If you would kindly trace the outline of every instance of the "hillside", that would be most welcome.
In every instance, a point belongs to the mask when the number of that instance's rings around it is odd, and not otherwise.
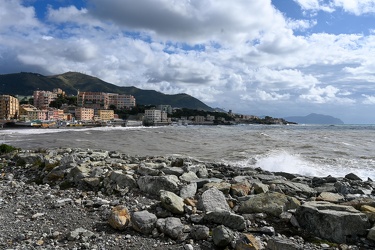
[[[330,124],[332,125],[343,124],[345,123],[341,120],[337,118],[331,116],[318,114],[313,113],[306,116],[297,116],[285,117],[284,119],[291,122],[295,122],[301,124]]]
[[[82,91],[105,92],[111,93],[130,94],[136,98],[137,104],[146,105],[156,105],[163,104],[175,107],[212,111],[213,109],[194,97],[186,94],[167,95],[153,90],[145,90],[134,87],[123,87],[112,84],[95,77],[80,73],[74,72],[68,72],[60,75],[46,76],[40,74],[21,72],[23,73],[6,74],[0,75],[0,94],[23,95],[32,95],[34,90],[44,90],[51,91],[55,88],[61,88],[69,95],[76,95],[78,90]]]

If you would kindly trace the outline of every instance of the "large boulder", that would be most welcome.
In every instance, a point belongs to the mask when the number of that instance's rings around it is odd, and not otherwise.
[[[222,225],[220,225],[212,230],[212,235],[213,241],[216,246],[224,248],[230,244],[234,238],[234,236],[233,232],[229,229]]]
[[[157,217],[153,214],[145,210],[144,211],[134,212],[131,218],[133,229],[144,234],[150,234],[153,230],[155,228],[156,220],[157,222]]]
[[[193,198],[195,195],[197,191],[197,184],[195,183],[192,183],[185,185],[181,187],[180,193],[180,197],[184,199],[189,198]]]
[[[207,190],[202,194],[198,204],[199,209],[200,209],[206,212],[211,211],[219,211],[221,210],[230,211],[230,208],[223,193],[217,189],[216,188],[212,188]]]
[[[184,200],[180,197],[175,194],[175,193],[163,190],[161,191],[160,192],[160,197],[161,205],[166,209],[175,214],[183,214],[184,212]]]
[[[237,230],[244,230],[246,227],[246,223],[244,217],[241,216],[231,212],[224,210],[221,210],[217,211],[211,211],[207,212],[204,216],[204,220],[210,223],[221,224],[232,229]]]
[[[280,193],[275,192],[273,193],[263,193],[256,195],[247,196],[244,200],[240,201],[239,212],[244,214],[245,213],[266,213],[278,217],[282,213],[290,209],[295,209],[301,204],[296,198],[287,196]]]
[[[143,176],[139,178],[137,182],[140,189],[142,191],[149,194],[155,195],[159,195],[160,191],[164,190],[176,193],[179,191],[179,180],[177,176],[171,175],[168,175],[164,176]]]
[[[157,227],[159,231],[160,231],[171,238],[172,239],[176,240],[177,239],[183,234],[184,226],[179,218],[171,217],[167,217],[169,218],[162,219],[158,219],[157,222]]]
[[[311,202],[307,202],[298,208],[295,215],[300,226],[306,229],[319,237],[339,243],[343,243],[355,241],[359,235],[365,235],[370,225],[369,221],[366,215],[363,213],[350,206],[344,206],[322,201],[313,201]]]

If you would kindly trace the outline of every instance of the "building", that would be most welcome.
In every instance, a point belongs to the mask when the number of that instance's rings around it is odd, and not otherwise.
[[[8,95],[0,95],[0,119],[4,119],[6,120],[13,119],[17,119],[19,115],[19,100],[16,98],[12,96]]]
[[[92,92],[78,92],[77,97],[77,106],[81,107],[92,108],[97,110],[101,109],[105,110],[113,106],[117,109],[130,108],[135,107],[136,103],[134,97],[130,95],[122,95],[114,93]]]
[[[173,109],[171,105],[159,105],[158,104],[157,109],[165,112],[168,114],[172,114],[173,113]]]
[[[154,124],[160,122],[161,122],[162,114],[161,116],[162,112],[163,111],[155,109],[151,109],[149,110],[145,110],[145,114],[144,118],[146,122],[149,122]]]
[[[76,119],[80,121],[92,121],[94,118],[94,109],[90,108],[78,107],[77,109],[76,107],[75,113]]]
[[[41,91],[37,90],[39,91],[34,91],[33,95],[34,99],[34,106],[39,109],[47,109],[52,101],[55,101],[57,98],[58,94],[53,92],[47,91]]]
[[[100,120],[105,121],[113,120],[114,118],[114,111],[112,110],[98,110],[98,115]]]

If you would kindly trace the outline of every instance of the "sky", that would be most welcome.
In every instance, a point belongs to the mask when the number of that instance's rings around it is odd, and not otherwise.
[[[133,86],[144,89],[152,89],[167,94],[187,93],[199,99],[208,105],[236,113],[261,116],[268,115],[273,117],[304,116],[314,112],[333,116],[352,124],[375,124],[375,0],[171,0],[0,0],[0,74],[24,72],[33,72],[45,75],[53,75],[73,71],[88,74],[119,86]]]

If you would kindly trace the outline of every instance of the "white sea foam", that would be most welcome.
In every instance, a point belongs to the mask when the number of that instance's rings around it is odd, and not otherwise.
[[[298,154],[292,154],[284,150],[282,151],[273,151],[267,154],[256,156],[258,157],[251,157],[247,159],[229,163],[236,166],[260,168],[272,172],[284,172],[302,175],[306,176],[323,177],[330,175],[336,177],[343,177],[349,173],[354,173],[365,181],[369,177],[375,180],[375,161],[371,159],[359,160],[335,159],[334,163],[314,162],[307,160]]]

